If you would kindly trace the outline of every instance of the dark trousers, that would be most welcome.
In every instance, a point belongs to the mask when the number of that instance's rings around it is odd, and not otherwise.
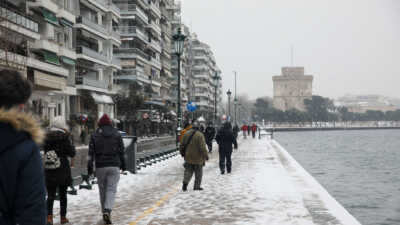
[[[183,184],[189,184],[194,172],[195,176],[194,188],[200,188],[201,186],[203,170],[203,165],[199,165],[191,164],[185,162],[184,164],[185,172],[184,170],[184,175]]]
[[[58,188],[59,197],[60,201],[60,215],[63,217],[65,217],[67,212],[67,190],[68,186],[47,186],[48,197],[47,198],[47,209],[48,215],[53,215],[53,206],[56,195],[57,189]]]
[[[225,165],[228,173],[232,172],[231,171],[232,165],[231,157],[232,153],[232,151],[224,151],[220,150],[219,153],[219,163],[221,172],[225,172]]]
[[[252,131],[252,137],[255,138],[256,131]]]

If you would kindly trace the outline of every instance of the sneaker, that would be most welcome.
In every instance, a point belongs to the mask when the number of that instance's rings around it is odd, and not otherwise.
[[[47,217],[47,221],[46,225],[53,225],[53,216],[52,215],[48,215]]]
[[[110,211],[109,213],[106,209],[105,212],[103,214],[103,221],[104,221],[106,225],[110,225],[112,224],[111,220],[111,216]]]
[[[186,192],[184,191],[187,191],[187,188],[188,184],[183,183],[182,190],[182,191]]]
[[[63,224],[68,224],[69,222],[69,220],[65,217],[61,217],[60,223]]]
[[[201,191],[205,190],[204,189],[200,187],[195,187],[194,190]]]

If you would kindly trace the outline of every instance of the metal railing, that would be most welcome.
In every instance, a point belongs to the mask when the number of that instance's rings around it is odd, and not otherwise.
[[[88,86],[100,88],[105,89],[109,88],[108,87],[108,83],[105,81],[91,79],[81,76],[77,76],[76,79],[76,84],[86,85]]]
[[[120,57],[133,57],[135,53],[137,55],[138,55],[144,59],[147,60],[149,60],[149,56],[141,50],[137,48],[126,48],[122,47],[117,49],[116,48],[115,53]]]
[[[142,39],[143,41],[147,42],[148,40],[148,36],[144,34],[144,32],[137,27],[135,26],[120,26],[119,29],[120,34],[123,35],[132,36],[130,35],[135,35]]]
[[[106,28],[99,24],[86,18],[82,16],[79,16],[76,21],[76,23],[81,23],[102,33],[106,35],[104,36],[108,36],[108,33]]]
[[[118,6],[121,12],[121,14],[126,14],[135,13],[139,15],[145,21],[149,20],[148,19],[148,17],[140,7],[135,4],[127,4],[119,3]]]
[[[92,49],[82,46],[78,46],[76,50],[77,52],[77,54],[83,54],[87,56],[91,57],[104,62],[108,62],[107,57],[108,56],[103,55],[100,53]]]
[[[33,20],[28,16],[27,15],[23,15],[23,13],[17,12],[13,10],[7,8],[3,6],[1,7],[0,8],[0,17],[4,19],[28,29],[37,33],[39,28],[38,27],[38,23]]]

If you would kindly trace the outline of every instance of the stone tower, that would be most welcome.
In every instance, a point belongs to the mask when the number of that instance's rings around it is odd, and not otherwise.
[[[289,109],[294,108],[305,112],[304,99],[308,99],[312,97],[312,89],[313,75],[304,75],[304,67],[282,67],[282,75],[277,76],[273,76],[273,94],[274,92],[273,101],[274,107],[281,110],[285,111]]]

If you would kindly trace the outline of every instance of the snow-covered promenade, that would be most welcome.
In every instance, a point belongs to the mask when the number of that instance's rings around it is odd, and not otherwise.
[[[214,150],[210,160],[204,169],[203,184],[204,191],[193,191],[193,179],[190,184],[187,192],[181,192],[183,172],[183,159],[179,156],[144,169],[133,175],[121,176],[116,203],[112,216],[115,224],[150,224],[154,225],[167,224],[193,225],[198,224],[204,225],[209,224],[262,224],[275,225],[295,224],[302,225],[315,224],[334,225],[338,224],[355,225],[360,224],[317,183],[277,142],[264,137],[260,139],[241,139],[239,149],[233,153],[233,168],[232,174],[220,175],[218,167],[218,153]],[[80,190],[77,196],[69,195],[68,216],[73,224],[102,224],[99,203],[97,186],[92,190]]]

